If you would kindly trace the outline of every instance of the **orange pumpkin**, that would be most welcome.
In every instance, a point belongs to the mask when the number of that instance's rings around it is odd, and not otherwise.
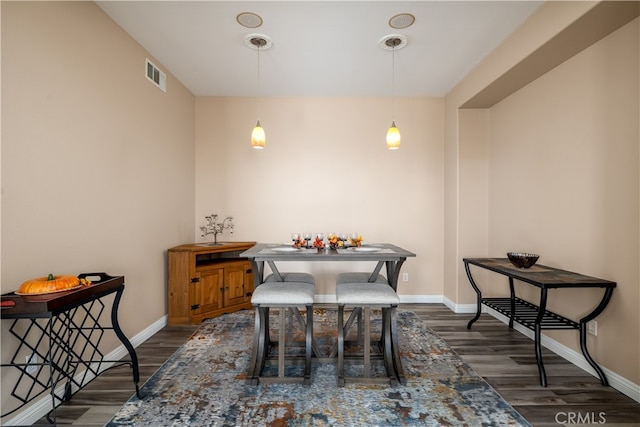
[[[34,295],[58,292],[69,290],[77,287],[80,285],[80,281],[76,276],[64,275],[54,276],[50,273],[48,277],[43,277],[30,280],[27,281],[22,284],[16,293],[20,295]]]

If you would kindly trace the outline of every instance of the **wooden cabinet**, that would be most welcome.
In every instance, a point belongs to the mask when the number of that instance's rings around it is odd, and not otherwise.
[[[188,325],[199,324],[205,319],[244,309],[251,309],[251,297],[253,290],[253,275],[250,262],[238,255],[255,245],[255,242],[227,242],[215,245],[205,243],[181,245],[168,250],[168,325]]]

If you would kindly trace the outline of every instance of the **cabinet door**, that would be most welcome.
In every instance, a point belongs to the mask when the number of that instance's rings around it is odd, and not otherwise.
[[[224,268],[210,268],[212,269],[201,270],[196,273],[196,282],[192,283],[193,289],[191,293],[191,307],[193,316],[222,308],[224,287]]]
[[[243,263],[240,263],[225,267],[225,306],[240,304],[244,303],[246,301],[245,278],[245,273],[248,267]]]

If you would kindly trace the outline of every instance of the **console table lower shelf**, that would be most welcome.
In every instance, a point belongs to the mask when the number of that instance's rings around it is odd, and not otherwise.
[[[91,278],[92,285],[74,290],[52,294],[28,296],[11,293],[2,295],[1,320],[10,320],[9,334],[16,340],[16,348],[9,362],[0,364],[2,368],[14,368],[16,373],[9,372],[8,378],[17,377],[11,393],[13,400],[9,411],[2,413],[1,417],[9,416],[49,390],[51,397],[51,410],[47,415],[48,422],[56,425],[56,406],[71,399],[72,395],[106,370],[123,365],[131,366],[136,394],[139,398],[139,369],[137,356],[134,348],[121,329],[118,322],[118,308],[124,289],[124,276],[113,277],[103,273],[80,274],[79,278]],[[129,360],[106,360],[101,343],[107,331],[113,331],[129,353]],[[103,298],[115,293],[111,306],[110,314],[111,326],[102,324],[108,302]],[[3,339],[3,346],[8,344]]]
[[[480,318],[482,305],[486,306],[504,315],[509,318],[509,328],[513,328],[514,322],[520,324],[534,332],[534,341],[536,360],[538,367],[541,386],[547,387],[547,380],[542,357],[541,344],[541,331],[569,329],[578,330],[580,334],[580,345],[582,353],[586,360],[594,369],[603,385],[609,385],[604,372],[591,356],[587,347],[587,323],[594,319],[603,312],[610,300],[617,283],[606,280],[596,278],[541,265],[537,265],[527,269],[522,269],[514,267],[507,258],[463,258],[468,279],[477,295],[477,309],[475,317],[468,322],[467,330]],[[547,309],[548,289],[569,289],[604,288],[604,293],[600,302],[592,311],[577,322]],[[508,277],[510,297],[484,298],[471,273],[470,264]],[[517,297],[515,294],[514,279],[533,286],[540,288],[540,301],[537,305]]]
[[[535,330],[537,320],[540,313],[540,308],[536,305],[522,299],[516,297],[514,298],[482,298],[482,304],[508,317],[509,319],[509,327],[513,327],[514,321],[533,331]],[[580,329],[580,324],[574,321],[553,312],[545,310],[540,322],[541,329]]]

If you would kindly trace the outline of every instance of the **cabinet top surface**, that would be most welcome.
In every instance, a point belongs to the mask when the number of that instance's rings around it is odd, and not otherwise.
[[[508,258],[463,258],[464,264],[470,264],[514,278],[539,287],[554,288],[569,287],[598,287],[611,288],[616,287],[616,283],[611,281],[542,265],[536,264],[529,268],[517,268],[510,262]]]
[[[241,250],[246,250],[254,246],[257,242],[220,242],[216,244],[209,242],[204,242],[202,243],[191,243],[177,246],[169,249],[169,251],[176,252],[206,252],[210,253],[215,252],[227,252]]]

